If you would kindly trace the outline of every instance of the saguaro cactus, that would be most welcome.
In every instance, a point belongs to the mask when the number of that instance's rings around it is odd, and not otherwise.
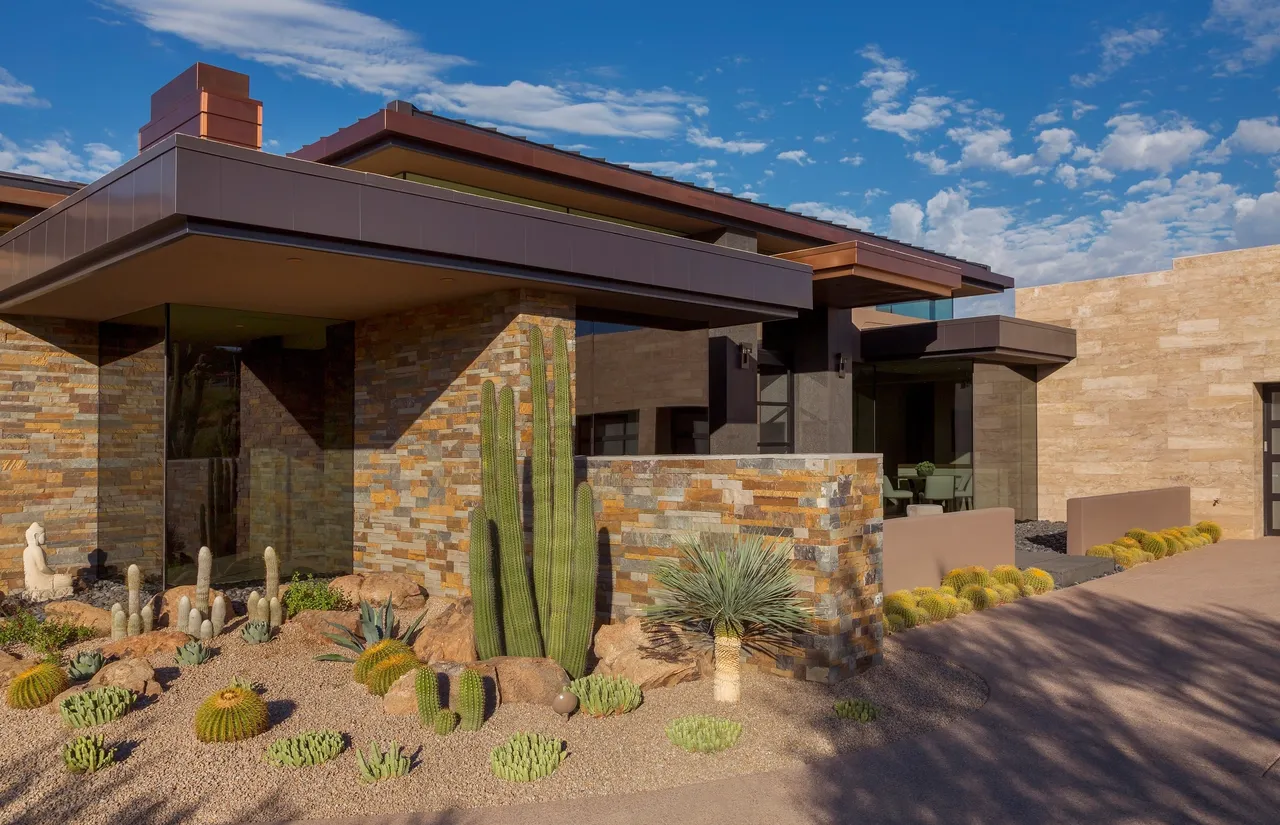
[[[496,459],[497,463],[499,557],[504,639],[508,655],[541,658],[543,650],[529,581],[523,542],[517,469],[514,394],[509,385],[499,392]]]

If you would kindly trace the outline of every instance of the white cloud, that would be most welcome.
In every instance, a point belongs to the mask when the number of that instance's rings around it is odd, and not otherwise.
[[[1108,78],[1132,61],[1136,57],[1147,53],[1160,43],[1164,34],[1161,30],[1153,28],[1138,28],[1131,31],[1113,29],[1104,34],[1101,41],[1101,60],[1098,70],[1084,75],[1072,75],[1071,80],[1074,85],[1082,87],[1091,87]]]
[[[1114,170],[1149,170],[1166,173],[1175,166],[1185,162],[1211,138],[1209,134],[1184,120],[1161,125],[1150,118],[1135,114],[1117,115],[1106,122],[1111,130],[1097,150],[1096,164]]]
[[[1280,5],[1273,0],[1214,0],[1210,17],[1206,24],[1208,27],[1227,31],[1244,40],[1247,45],[1244,49],[1227,57],[1222,63],[1222,70],[1228,73],[1238,73],[1252,66],[1258,66],[1268,63],[1280,50]]]
[[[760,194],[749,189],[737,193],[738,197],[754,201],[759,200]]]
[[[889,193],[888,190],[882,189],[877,187],[869,189],[864,192],[864,199],[869,201]]]
[[[334,0],[177,0],[112,0],[148,29],[188,40],[207,50],[227,52],[299,76],[386,97],[408,95],[419,105],[473,120],[500,122],[521,128],[613,137],[665,138],[684,127],[685,110],[701,106],[701,99],[667,89],[628,91],[581,83],[550,85],[514,80],[504,85],[447,82],[442,76],[448,71],[471,63],[463,57],[434,53],[420,46],[417,35],[379,17],[346,8]]]
[[[1268,192],[1255,199],[1248,197],[1242,198],[1233,205],[1237,215],[1235,230],[1236,239],[1241,246],[1258,246],[1280,243],[1280,192]]]
[[[696,161],[687,162],[667,161],[637,162],[621,164],[637,170],[651,172],[657,175],[661,175],[688,181],[695,181],[703,186],[716,187],[716,181],[712,170],[718,165],[714,159],[701,159]]]
[[[1078,100],[1071,102],[1071,115],[1073,120],[1079,120],[1092,111],[1098,108],[1096,105],[1088,104]]]
[[[1012,141],[1012,132],[1002,127],[979,128],[971,126],[948,129],[947,137],[961,147],[961,158],[953,163],[948,163],[933,152],[914,152],[911,158],[923,164],[934,174],[952,173],[967,168],[978,168],[991,169],[1015,175],[1035,174],[1042,171],[1036,154],[1012,154],[1007,147]],[[1069,137],[1074,134],[1069,129],[1051,130],[1051,132],[1065,132]],[[1052,137],[1051,141],[1057,142],[1058,137]],[[1048,160],[1057,159],[1055,155]]]
[[[1036,136],[1036,140],[1039,145],[1037,152],[1038,157],[1045,162],[1052,163],[1072,151],[1076,137],[1075,132],[1070,129],[1059,127],[1051,129],[1044,130]]]
[[[689,107],[693,114],[699,117],[706,117],[709,113],[709,107],[701,104],[691,104]]]
[[[856,154],[842,157],[839,162],[847,164],[856,167],[860,166],[864,163],[865,159],[861,154],[854,153]]]
[[[890,207],[890,237],[909,243],[918,244],[923,233],[923,223],[924,213],[919,204],[913,201],[898,202]]]
[[[1213,156],[1218,159],[1227,158],[1233,151],[1271,155],[1280,153],[1280,120],[1275,116],[1240,120],[1233,134],[1222,141],[1214,150]]]
[[[806,151],[802,149],[788,150],[776,154],[777,159],[786,161],[790,161],[803,166],[816,162],[808,156]]]
[[[1131,195],[1140,194],[1146,192],[1155,192],[1162,193],[1169,192],[1172,188],[1172,181],[1167,177],[1159,177],[1132,185],[1126,191],[1126,195]]]
[[[767,142],[763,141],[737,140],[726,140],[722,138],[708,135],[702,130],[697,128],[690,128],[687,133],[688,142],[701,148],[707,148],[720,149],[732,153],[737,153],[746,155],[758,153],[767,147]]]
[[[872,89],[871,100],[875,103],[888,103],[894,101],[915,75],[906,68],[905,63],[901,58],[886,58],[877,46],[871,45],[861,50],[858,54],[874,63],[876,67],[865,72],[859,82],[860,86]]]
[[[88,181],[95,180],[120,165],[123,159],[122,153],[102,143],[89,143],[82,146],[80,151],[76,151],[67,138],[50,138],[22,146],[0,134],[0,170],[24,174],[65,180]]]
[[[789,209],[817,218],[860,230],[868,230],[871,224],[870,220],[859,216],[846,209],[826,203],[809,201],[789,204]]]
[[[1097,166],[1076,167],[1065,163],[1058,166],[1054,171],[1054,177],[1069,189],[1074,189],[1081,185],[1086,185],[1091,182],[1108,182],[1114,179],[1115,175],[1107,169]]]
[[[48,101],[36,97],[34,87],[19,81],[10,73],[0,66],[0,105],[13,105],[37,108],[49,107]]]
[[[944,96],[916,94],[904,109],[899,97],[914,77],[901,58],[888,58],[875,46],[868,46],[858,53],[876,65],[863,74],[858,85],[872,90],[864,121],[870,128],[893,133],[906,140],[914,140],[916,133],[939,126],[950,116],[952,100]]]
[[[1061,121],[1062,117],[1058,109],[1054,108],[1033,118],[1032,125],[1049,125]]]

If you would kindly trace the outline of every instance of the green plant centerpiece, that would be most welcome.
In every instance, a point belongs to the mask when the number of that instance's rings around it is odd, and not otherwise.
[[[193,639],[178,648],[175,653],[176,663],[181,667],[199,666],[209,661],[214,655],[213,649],[209,647],[202,641]]]
[[[693,715],[674,720],[666,726],[667,736],[672,743],[690,753],[716,753],[735,746],[743,730],[739,723],[723,718],[701,715]]]
[[[426,613],[421,614],[405,628],[398,628],[390,597],[380,610],[374,607],[366,600],[360,601],[360,635],[340,625],[328,623],[340,633],[325,633],[325,637],[354,654],[324,654],[314,657],[319,661],[339,661],[357,664],[356,680],[364,683],[368,670],[382,658],[409,650],[420,629]],[[363,666],[359,664],[362,656],[366,656]],[[394,645],[382,643],[394,641]]]
[[[346,598],[340,591],[333,589],[328,581],[316,580],[313,574],[308,574],[305,578],[296,570],[292,576],[288,589],[282,598],[282,604],[286,618],[291,618],[305,610],[317,610],[326,611],[339,610],[346,606]]]
[[[247,644],[260,644],[268,642],[272,639],[272,631],[269,621],[255,620],[251,620],[243,625],[240,632],[241,637]]]
[[[105,664],[105,658],[99,650],[79,652],[67,665],[67,674],[74,681],[85,681],[93,677]]]
[[[568,348],[564,328],[556,327],[552,341],[554,398],[549,397],[545,348],[541,329],[530,329],[532,404],[531,482],[533,505],[532,547],[532,584],[526,559],[520,497],[514,391],[508,385],[499,390],[488,380],[481,391],[481,503],[471,513],[470,571],[477,652],[481,660],[503,655],[555,658],[572,678],[583,676],[594,627],[598,559],[592,491],[584,482],[575,486],[573,452],[573,416]]]
[[[552,774],[566,757],[565,743],[560,739],[535,733],[518,733],[491,751],[491,770],[496,777],[515,782],[527,782],[543,778]]]
[[[634,682],[626,677],[592,674],[570,682],[568,689],[578,698],[581,711],[597,718],[626,714],[639,707],[643,700],[641,688]]]
[[[653,575],[664,592],[658,594],[659,602],[647,610],[651,621],[678,625],[711,634],[714,640],[714,699],[724,702],[738,702],[741,690],[740,664],[742,647],[763,650],[790,646],[790,634],[804,633],[810,626],[812,613],[797,594],[798,582],[791,568],[791,542],[770,540],[758,534],[736,535],[728,549],[713,548],[701,537],[685,539],[679,543],[680,559],[662,564]]]
[[[918,463],[915,468],[917,475],[921,478],[928,478],[936,472],[936,467],[933,462],[925,460]]]

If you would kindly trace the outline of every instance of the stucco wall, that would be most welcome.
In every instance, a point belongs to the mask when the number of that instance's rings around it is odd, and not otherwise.
[[[1193,519],[1212,518],[1221,523],[1227,537],[1250,537],[1262,534],[1261,398],[1256,384],[1280,381],[1280,245],[1175,260],[1172,270],[1017,290],[1017,316],[1076,328],[1079,353],[1075,361],[1042,379],[1038,385],[1039,511],[1041,518],[1065,519],[1067,498],[1179,485],[1191,486]]]

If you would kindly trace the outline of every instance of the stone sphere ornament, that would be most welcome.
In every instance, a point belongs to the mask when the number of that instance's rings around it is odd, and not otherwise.
[[[566,687],[553,699],[551,706],[553,711],[564,716],[567,722],[568,719],[578,707],[579,701],[577,696]]]

